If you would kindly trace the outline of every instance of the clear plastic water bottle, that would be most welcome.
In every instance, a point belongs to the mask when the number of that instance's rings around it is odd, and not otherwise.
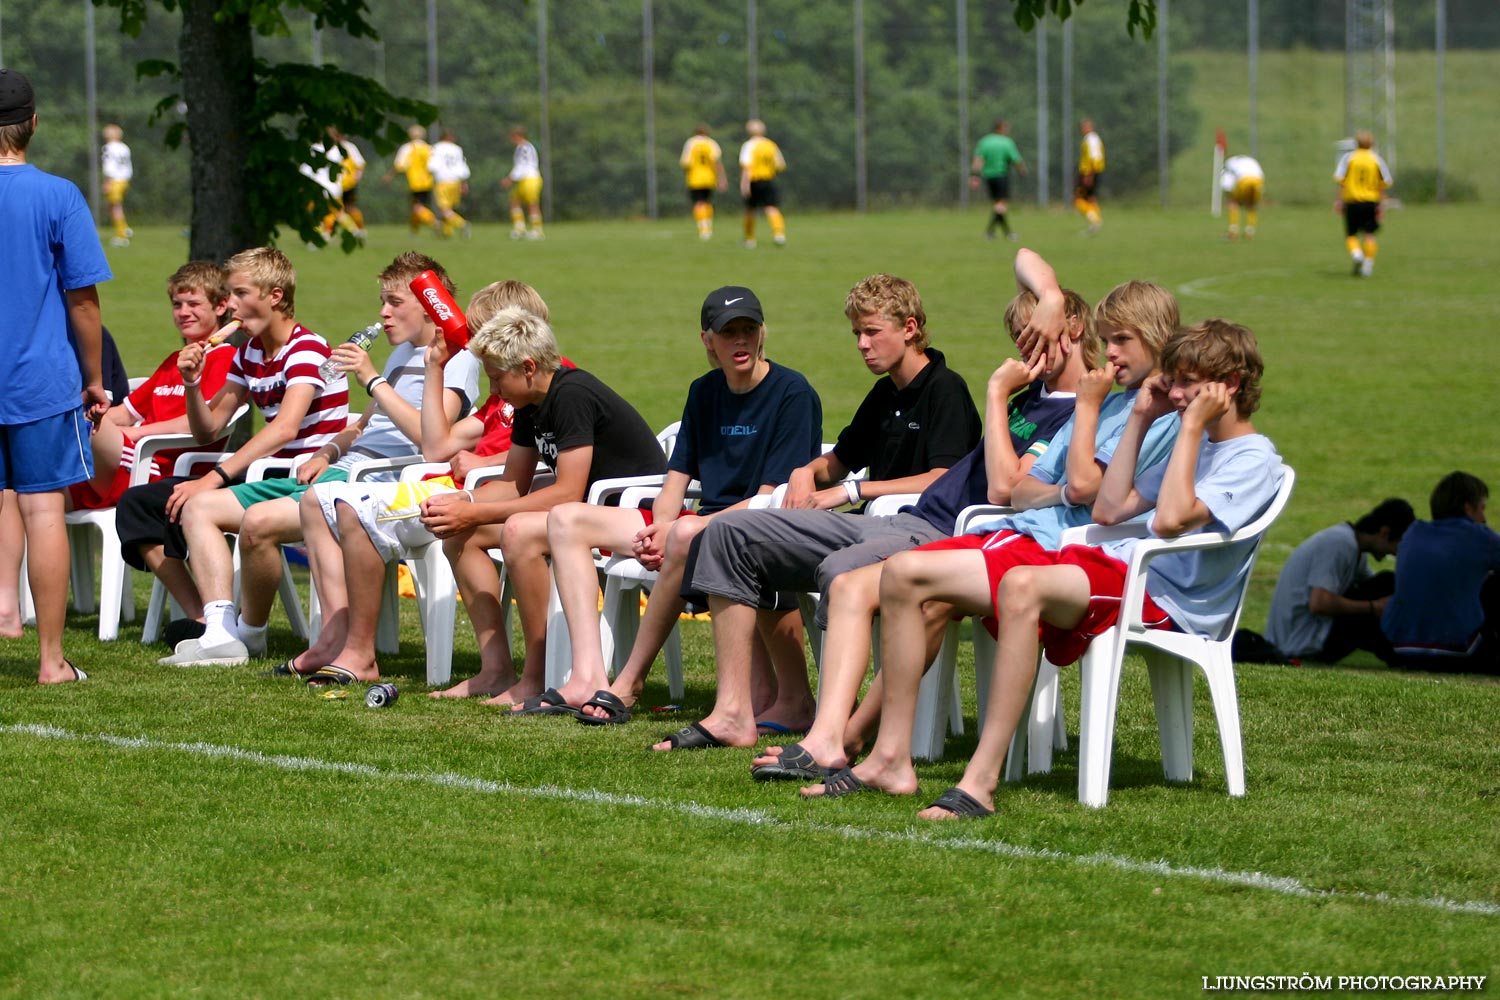
[[[376,322],[352,334],[346,342],[367,350],[383,330],[382,322]],[[336,360],[329,358],[320,367],[319,372],[325,382],[332,382],[336,377],[346,374],[337,368]]]

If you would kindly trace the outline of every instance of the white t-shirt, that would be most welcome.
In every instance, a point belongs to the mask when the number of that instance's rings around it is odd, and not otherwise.
[[[128,181],[134,176],[130,148],[122,141],[112,141],[104,144],[101,151],[102,171],[106,179],[112,181]]]
[[[1237,155],[1229,158],[1225,163],[1222,170],[1221,183],[1222,189],[1226,192],[1232,192],[1239,182],[1246,179],[1263,179],[1264,175],[1261,166],[1254,158],[1243,155]]]
[[[345,468],[364,460],[401,457],[414,454],[419,450],[419,443],[408,438],[378,406],[365,429],[355,440],[346,454],[335,467]],[[395,346],[381,372],[402,399],[417,409],[421,409],[425,378],[424,349],[409,342]],[[466,351],[456,355],[446,364],[443,374],[444,387],[458,393],[464,402],[460,416],[467,415],[475,407],[478,390],[479,361],[472,353]],[[377,475],[375,479],[396,479],[395,473]]]
[[[461,148],[453,142],[441,140],[432,146],[428,164],[428,168],[437,183],[461,182],[470,178],[470,171]]]

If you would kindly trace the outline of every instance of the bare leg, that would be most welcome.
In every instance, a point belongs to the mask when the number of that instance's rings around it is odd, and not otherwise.
[[[663,562],[642,619],[639,633],[625,664],[609,689],[628,705],[633,706],[638,699],[653,663],[686,605],[680,596],[687,554],[692,540],[708,523],[708,517],[680,517],[672,523],[665,550]]]
[[[816,706],[809,684],[800,612],[794,609],[789,611],[760,611],[757,616],[758,636],[767,654],[770,668],[774,671],[774,699],[769,705],[755,699],[755,719],[774,722],[794,731],[804,730],[812,723]]]
[[[507,705],[518,704],[543,692],[545,684],[546,633],[551,584],[547,530],[548,512],[525,512],[511,516],[500,530],[500,547],[504,554],[506,570],[516,597],[523,639],[523,665],[520,679],[513,687],[489,700],[487,704]],[[490,562],[495,588],[494,611],[499,614],[499,578]]]
[[[318,667],[332,662],[342,647],[347,628],[349,598],[345,585],[344,560],[340,542],[328,524],[314,489],[305,492],[298,506],[299,521],[308,552],[310,573],[319,598],[321,625],[318,639],[308,650],[291,660],[292,668],[302,673],[310,673]],[[365,535],[363,527],[359,526],[359,535]]]
[[[443,692],[456,697],[465,697],[478,694],[494,694],[507,701],[511,699],[510,690],[517,682],[509,647],[509,636],[504,634],[500,602],[500,583],[498,571],[486,550],[500,546],[502,525],[485,525],[472,531],[450,537],[443,542],[444,551],[453,567],[459,590],[474,628],[480,651],[480,670],[476,676]]]
[[[547,530],[552,572],[567,623],[572,652],[571,678],[558,690],[570,705],[580,706],[609,683],[600,637],[598,602],[598,580],[592,550],[596,547],[618,552],[629,552],[633,538],[643,528],[644,520],[637,510],[601,507],[583,503],[567,503],[554,508],[547,517]]]
[[[233,493],[226,489],[198,494],[182,507],[181,523],[199,593],[205,602],[233,600],[233,554],[224,532],[239,532],[244,518],[245,509]]]
[[[25,548],[25,534],[17,494],[12,490],[5,490],[0,497],[0,637],[19,638],[23,633],[20,599],[20,571]]]
[[[89,487],[102,496],[108,495],[120,466],[126,442],[121,426],[106,419],[97,424],[89,439],[94,462],[95,474],[88,482]]]
[[[1038,625],[1042,620],[1062,628],[1075,628],[1083,618],[1091,596],[1087,574],[1076,565],[1015,567],[1002,578],[996,600],[1000,626],[995,665],[984,725],[977,747],[957,786],[991,810],[1005,755],[1032,690],[1038,659]],[[921,819],[950,820],[958,816],[945,808],[930,807],[918,813]],[[877,748],[886,735],[886,726],[882,726]]]
[[[911,737],[918,690],[927,662],[927,631],[924,625],[923,604],[933,599],[951,603],[964,613],[983,614],[990,611],[989,581],[982,554],[972,549],[930,552],[903,552],[887,560],[881,573],[880,588],[882,675],[882,706],[880,732],[870,755],[854,767],[854,775],[870,787],[898,795],[915,794],[919,785],[911,757]],[[823,795],[823,785],[801,789],[804,795]]]
[[[162,545],[140,547],[141,556],[146,567],[161,581],[172,597],[182,609],[186,617],[201,622],[204,618],[203,603],[196,584],[185,563],[181,560],[165,556]]]
[[[878,563],[842,574],[834,578],[825,597],[828,602],[828,628],[823,642],[817,711],[812,727],[799,742],[819,764],[834,767],[847,766],[849,759],[845,731],[870,660],[872,622],[879,605],[879,589],[882,565]],[[782,748],[773,746],[753,764],[774,763]]]
[[[255,504],[245,511],[239,534],[239,545],[241,560],[240,615],[248,625],[261,626],[267,624],[271,607],[281,581],[282,569],[281,544],[299,541],[303,537],[299,514],[298,501],[284,497]]]
[[[16,498],[24,528],[28,557],[28,578],[35,605],[39,648],[39,682],[44,684],[74,681],[77,675],[64,663],[63,638],[66,616],[70,561],[64,514],[63,491],[17,494]]]
[[[343,643],[326,663],[335,664],[351,671],[362,681],[377,681],[380,676],[376,659],[375,640],[385,574],[385,564],[359,522],[357,514],[346,504],[337,505],[346,590],[349,600],[343,628],[329,630],[343,633]],[[324,635],[320,635],[319,645],[323,644]]]

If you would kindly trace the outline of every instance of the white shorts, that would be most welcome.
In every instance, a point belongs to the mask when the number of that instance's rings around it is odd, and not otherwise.
[[[339,532],[336,504],[343,502],[354,512],[383,561],[389,562],[407,557],[415,550],[438,540],[420,520],[422,501],[434,495],[456,491],[450,480],[445,478],[415,482],[356,483],[334,482],[317,484],[313,488],[325,518],[337,539]]]

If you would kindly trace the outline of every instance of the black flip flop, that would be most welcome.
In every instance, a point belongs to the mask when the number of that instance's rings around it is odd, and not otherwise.
[[[943,809],[962,819],[976,819],[994,816],[994,810],[987,808],[963,790],[955,786],[946,790],[933,802],[929,806]]]
[[[580,718],[580,709],[570,705],[556,689],[547,689],[542,694],[523,701],[520,707],[511,710],[509,714],[516,716],[543,715],[567,715]]]
[[[700,723],[695,722],[663,738],[669,745],[669,750],[689,750],[726,747],[726,745],[711,733]]]
[[[798,742],[785,747],[776,762],[751,766],[751,777],[758,781],[782,780],[819,781],[834,775],[841,769],[818,764],[810,753]]]
[[[632,710],[617,696],[607,690],[600,690],[584,704],[583,708],[594,707],[607,712],[605,716],[594,716],[580,711],[576,719],[580,724],[594,726],[615,725],[627,723],[632,718]]]

